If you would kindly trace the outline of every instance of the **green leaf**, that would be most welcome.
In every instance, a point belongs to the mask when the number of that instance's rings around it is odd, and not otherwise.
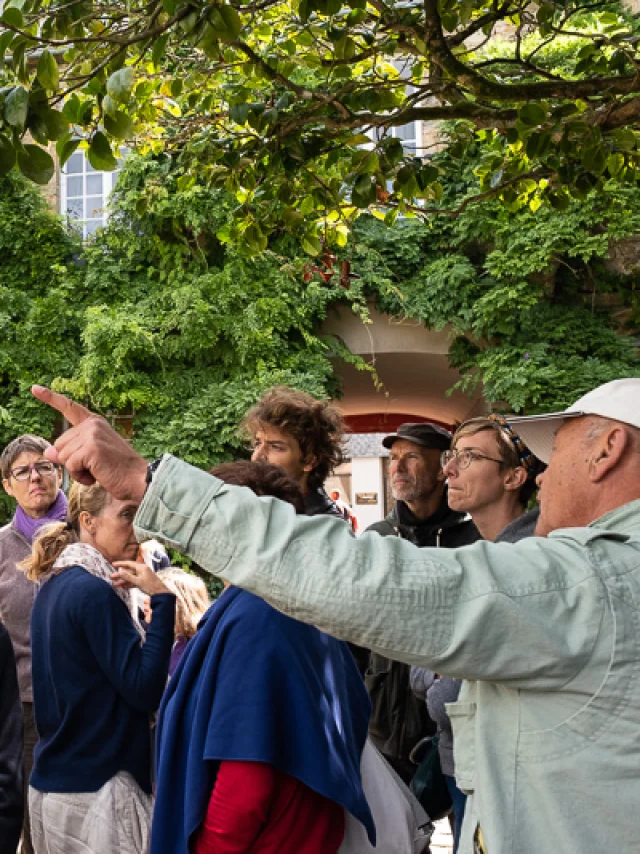
[[[303,249],[308,255],[315,256],[321,252],[322,248],[321,241],[316,236],[310,235],[306,235],[301,240],[301,245]]]
[[[62,111],[63,116],[65,117],[70,124],[82,124],[81,116],[83,108],[83,106],[78,96],[74,93],[64,104]]]
[[[52,53],[46,48],[42,53],[38,62],[36,75],[38,80],[45,90],[56,91],[59,86],[59,73],[58,64]]]
[[[570,200],[568,196],[564,193],[550,193],[548,197],[550,203],[552,207],[556,210],[564,211],[568,208],[570,204]]]
[[[5,9],[0,19],[4,23],[10,27],[21,30],[24,26],[24,19],[21,11],[13,6]]]
[[[238,13],[231,5],[223,5],[216,8],[224,24],[226,30],[231,40],[235,40],[242,30],[242,22]]]
[[[619,152],[613,152],[607,159],[607,168],[610,175],[614,178],[618,176],[624,167],[625,163],[625,159],[623,154]]]
[[[21,86],[13,88],[6,97],[4,104],[4,118],[7,123],[13,127],[20,128],[24,128],[27,118],[28,111],[29,97],[27,90]]]
[[[115,101],[119,103],[123,103],[127,101],[133,88],[135,76],[133,67],[126,67],[115,72],[108,78],[106,86],[107,94]]]
[[[13,40],[16,34],[11,31],[7,31],[0,36],[0,64],[4,61],[5,52]]]
[[[631,151],[635,149],[637,144],[637,137],[631,129],[617,129],[611,134],[617,146],[624,151]]]
[[[48,109],[43,117],[43,121],[46,131],[47,138],[53,141],[58,140],[68,132],[69,128],[69,123],[60,111],[53,109]]]
[[[56,144],[56,151],[58,158],[60,167],[64,166],[65,164],[78,147],[81,141],[79,138],[72,138],[69,134],[68,136],[59,140]]]
[[[169,34],[168,33],[156,39],[152,52],[152,62],[157,68],[165,54],[169,38]]]
[[[38,146],[31,144],[26,144],[20,152],[19,150],[17,159],[20,170],[26,177],[38,184],[43,185],[48,184],[55,172],[55,165],[53,160],[49,153],[44,149]]]
[[[117,161],[112,152],[108,139],[103,133],[98,131],[92,137],[87,154],[90,163],[97,171],[113,171],[117,166]]]
[[[230,119],[240,125],[246,124],[248,118],[250,107],[248,103],[240,103],[242,104],[237,104],[230,107],[229,114]]]
[[[585,169],[589,172],[599,175],[605,170],[607,163],[606,153],[601,146],[597,146],[584,149],[581,157],[581,161]]]
[[[0,135],[0,176],[8,174],[14,166],[16,159],[16,153],[14,148],[10,141],[5,137]]]
[[[109,134],[117,139],[130,139],[133,135],[133,130],[134,126],[132,120],[128,115],[121,111],[117,111],[114,116],[106,114],[103,118],[104,127]]]
[[[245,231],[243,236],[251,250],[256,253],[262,252],[267,246],[267,238],[258,225],[252,224]]]
[[[529,103],[520,108],[518,115],[520,120],[524,125],[531,126],[535,126],[540,124],[545,121],[547,114],[545,109],[540,105],[536,103]]]

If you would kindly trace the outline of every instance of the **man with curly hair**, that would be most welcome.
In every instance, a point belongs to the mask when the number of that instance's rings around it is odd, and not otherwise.
[[[343,460],[342,446],[344,430],[343,419],[338,409],[325,400],[319,400],[304,392],[284,386],[275,386],[264,393],[246,415],[241,427],[250,439],[252,451],[251,461],[266,461],[277,466],[300,484],[304,498],[304,513],[309,516],[324,514],[344,518],[342,513],[323,488],[324,481]]]

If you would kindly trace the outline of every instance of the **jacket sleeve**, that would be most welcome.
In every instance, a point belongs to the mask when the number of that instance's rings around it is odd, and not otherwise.
[[[456,702],[460,693],[461,681],[447,677],[439,677],[428,690],[426,696],[426,702],[430,717],[437,723],[439,730],[447,730],[450,732],[452,728],[446,708],[446,704]]]
[[[433,684],[436,678],[435,672],[421,667],[413,666],[410,670],[410,685],[412,690],[416,697],[426,703],[427,692]]]
[[[23,777],[23,726],[22,709],[19,697],[15,660],[12,645],[8,634],[4,626],[0,626],[0,854],[15,854],[22,829],[24,802]]]
[[[420,665],[459,678],[508,682],[513,687],[548,689],[564,685],[587,665],[606,611],[601,582],[582,544],[571,537],[533,538],[511,545],[482,541],[459,549],[420,549],[405,540],[368,533],[356,540],[345,525],[328,517],[299,518],[290,505],[231,486],[172,457],[165,456],[135,518],[138,538],[158,537],[186,553],[203,567],[254,593],[296,619],[314,624],[331,635],[359,644],[392,659]]]
[[[139,710],[153,712],[157,710],[166,684],[171,651],[174,640],[175,598],[173,594],[161,594],[150,597],[153,616],[143,644],[124,604],[109,585],[89,576],[84,593],[78,603],[79,619],[82,623],[85,636],[98,665],[121,697],[130,705]]]

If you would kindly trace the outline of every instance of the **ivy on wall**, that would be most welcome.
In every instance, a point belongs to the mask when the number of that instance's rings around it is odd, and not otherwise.
[[[438,216],[425,223],[414,220],[399,220],[391,230],[372,217],[357,224],[351,257],[365,288],[382,311],[413,318],[432,328],[450,327],[454,335],[449,356],[451,364],[463,373],[457,387],[467,391],[482,383],[488,403],[508,411],[540,411],[564,408],[592,387],[618,377],[640,375],[636,341],[631,334],[640,326],[636,268],[640,272],[640,238],[626,276],[612,269],[610,258],[617,245],[629,238],[632,249],[640,231],[640,193],[632,187],[608,181],[601,192],[588,194],[584,200],[572,200],[565,210],[548,209],[541,218],[527,206],[514,209],[493,199],[463,210],[458,217]],[[444,206],[456,205],[477,187],[478,168],[486,154],[487,145],[477,145],[457,160],[459,174],[445,188]],[[434,159],[452,162],[452,152],[447,149]]]

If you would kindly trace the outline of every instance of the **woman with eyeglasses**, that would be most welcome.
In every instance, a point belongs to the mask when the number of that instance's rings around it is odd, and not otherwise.
[[[454,434],[451,449],[442,453],[441,460],[443,472],[448,482],[448,503],[451,509],[469,514],[484,540],[514,543],[525,537],[533,536],[539,509],[527,511],[527,506],[536,489],[536,477],[544,468],[503,417],[495,416],[476,418],[463,423]],[[445,705],[460,701],[461,681],[415,667],[411,671],[411,684],[415,693],[425,699],[429,713],[438,726],[440,762],[452,800],[453,813],[454,853],[457,849],[464,812],[466,797],[456,784],[454,763],[452,725]]]
[[[30,555],[33,539],[42,526],[66,518],[67,500],[61,489],[61,469],[46,459],[43,454],[51,444],[40,436],[26,434],[15,439],[5,447],[0,456],[0,467],[4,490],[18,505],[10,523],[0,529],[0,612],[10,636],[15,653],[24,725],[25,814],[23,827],[22,848],[23,854],[33,854],[28,811],[26,783],[31,772],[34,746],[38,738],[34,720],[31,670],[30,617],[37,588],[17,567],[18,563]]]

